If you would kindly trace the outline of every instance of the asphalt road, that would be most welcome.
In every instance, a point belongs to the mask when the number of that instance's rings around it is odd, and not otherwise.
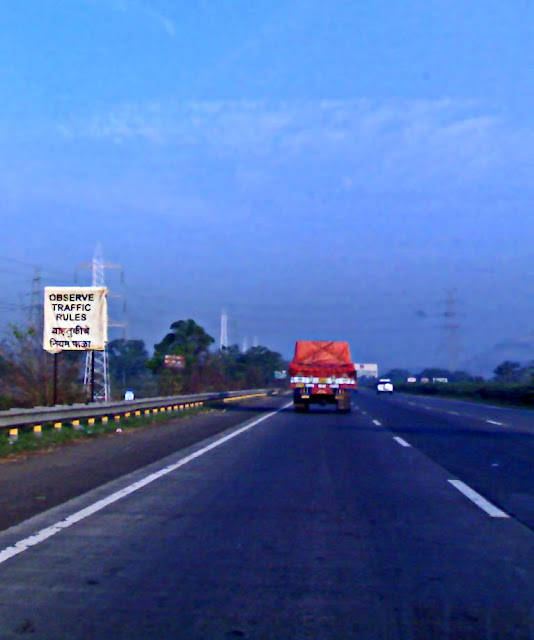
[[[282,639],[490,639],[534,638],[534,534],[532,530],[532,468],[528,466],[534,423],[529,413],[402,396],[385,397],[362,391],[354,397],[354,413],[338,415],[328,408],[315,408],[308,414],[261,411],[241,424],[41,514],[0,534],[0,638],[101,639],[180,638],[211,640],[233,638]]]

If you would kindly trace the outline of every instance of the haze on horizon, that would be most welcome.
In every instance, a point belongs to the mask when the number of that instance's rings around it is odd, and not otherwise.
[[[28,300],[34,266],[40,267],[43,285],[72,285],[75,268],[91,261],[97,243],[102,243],[105,259],[124,268],[125,284],[110,270],[108,286],[127,297],[128,337],[144,339],[150,349],[177,319],[193,318],[217,338],[221,309],[228,311],[231,343],[255,340],[290,358],[296,339],[348,339],[356,362],[378,362],[382,369],[447,365],[444,331],[447,295],[455,294],[461,366],[487,373],[504,358],[496,345],[520,346],[526,360],[534,359],[533,319],[534,83],[534,9],[530,1],[460,3],[449,0],[378,2],[294,0],[244,2],[145,0],[20,0],[2,5],[0,69],[2,84],[0,183],[3,195],[1,217],[5,242],[0,262],[0,282],[5,293],[0,309],[2,325],[15,321]]]

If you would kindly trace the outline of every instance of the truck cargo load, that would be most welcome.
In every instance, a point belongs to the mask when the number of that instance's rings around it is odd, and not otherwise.
[[[326,404],[336,404],[338,411],[350,412],[350,393],[357,388],[357,381],[355,365],[352,360],[348,343],[337,341],[297,341],[293,360],[290,365],[290,382],[294,392],[294,406],[296,411],[307,411],[311,403]]]

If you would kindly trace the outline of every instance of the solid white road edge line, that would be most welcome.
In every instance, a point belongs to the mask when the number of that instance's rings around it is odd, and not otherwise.
[[[380,421],[374,419],[373,421],[372,419],[373,424],[375,424],[377,426],[382,426]]]
[[[401,446],[406,447],[411,447],[411,445],[401,437],[394,437],[393,439],[398,442]]]
[[[486,513],[492,517],[499,518],[509,518],[510,516],[492,504],[483,497],[461,481],[451,479],[447,481],[451,484]]]
[[[275,415],[294,403],[290,402],[279,409],[263,416],[185,457],[172,464],[137,481],[121,490],[110,495],[50,526],[45,528],[7,548],[0,552],[0,564],[53,536],[63,530],[116,502],[160,478],[169,474],[193,460],[218,447],[226,442],[251,429],[260,423]]]

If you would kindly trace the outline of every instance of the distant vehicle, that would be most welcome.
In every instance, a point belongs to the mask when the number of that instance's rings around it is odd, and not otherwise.
[[[293,391],[293,399],[295,412],[308,411],[310,404],[335,404],[337,412],[351,412],[351,391],[357,390],[357,377],[354,363],[352,362],[348,343],[344,342],[322,341],[297,341],[293,360],[290,365],[290,384]]]
[[[376,389],[377,394],[380,393],[386,393],[393,394],[394,390],[394,386],[390,379],[382,378],[377,382]]]

